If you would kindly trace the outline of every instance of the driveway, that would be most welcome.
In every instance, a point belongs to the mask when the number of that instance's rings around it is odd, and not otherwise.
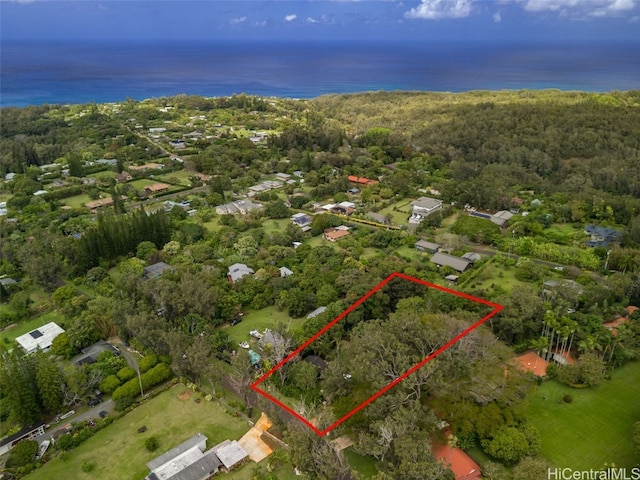
[[[115,403],[110,399],[90,409],[85,412],[80,414],[76,414],[63,420],[47,429],[44,434],[33,439],[39,442],[53,437],[60,431],[64,430],[64,426],[70,423],[74,424],[92,419],[100,419],[99,413],[102,411],[106,411],[110,413],[114,410]]]

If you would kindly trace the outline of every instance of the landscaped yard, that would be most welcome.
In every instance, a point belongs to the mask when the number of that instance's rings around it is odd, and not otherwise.
[[[185,186],[190,186],[191,184],[190,178],[193,174],[193,172],[189,172],[185,170],[181,170],[179,171],[172,172],[162,175],[156,176],[155,179],[161,182],[184,185]]]
[[[67,479],[140,480],[148,473],[146,463],[199,432],[208,437],[207,448],[227,439],[238,439],[248,431],[249,426],[245,420],[233,416],[217,403],[203,400],[199,403],[193,401],[201,395],[193,393],[190,398],[184,400],[178,399],[178,394],[188,389],[181,385],[176,385],[113,423],[75,449],[68,452],[63,460],[56,458],[25,478],[32,480]],[[256,463],[251,462],[239,471],[224,478],[243,479],[250,480]],[[149,452],[145,447],[145,440],[152,436],[156,437],[160,447],[154,452]],[[93,470],[89,473],[83,471],[82,464],[94,466]],[[137,433],[138,428],[146,426],[147,430],[143,433]]]
[[[365,456],[361,455],[354,451],[349,447],[343,451],[344,454],[351,468],[359,474],[359,478],[373,478],[377,471],[374,457]]]
[[[82,195],[77,195],[60,200],[66,205],[73,208],[78,208],[82,207],[87,203],[93,201],[87,194],[80,194]],[[103,193],[103,198],[105,195]]]
[[[255,330],[262,332],[267,328],[273,328],[280,323],[291,328],[294,328],[302,324],[304,318],[298,319],[292,319],[285,311],[281,312],[273,305],[257,311],[252,311],[244,316],[242,322],[234,326],[230,326],[225,329],[234,345],[234,349],[241,341],[249,341],[251,338],[249,334],[250,330]]]
[[[5,347],[12,348],[15,338],[50,322],[55,322],[59,324],[65,320],[63,316],[55,312],[51,312],[19,324],[12,328],[7,329],[0,332],[0,341]]]
[[[391,205],[379,211],[378,213],[384,216],[390,213],[392,217],[393,224],[398,225],[407,225],[409,217],[411,214],[410,200],[403,200]],[[395,207],[398,210],[394,210]]]
[[[612,379],[597,387],[586,389],[573,389],[554,381],[544,382],[535,392],[530,395],[527,415],[531,422],[539,428],[542,446],[542,455],[557,467],[579,469],[600,468],[606,463],[622,467],[632,467],[638,464],[638,455],[635,454],[632,439],[632,424],[640,419],[640,362],[633,362],[613,371]],[[572,403],[566,403],[561,400],[567,394],[572,396]]]

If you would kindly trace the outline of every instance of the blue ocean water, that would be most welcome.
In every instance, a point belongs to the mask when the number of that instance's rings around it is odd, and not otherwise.
[[[226,96],[237,93],[300,98],[309,98],[330,93],[348,93],[379,90],[462,91],[485,89],[532,89],[555,88],[566,90],[602,91],[638,89],[640,84],[640,44],[515,44],[460,43],[456,44],[383,43],[377,44],[286,43],[265,42],[117,43],[39,43],[3,44],[0,60],[0,106],[20,106],[48,103],[76,103],[121,101],[127,98],[141,99],[185,93],[209,96]]]

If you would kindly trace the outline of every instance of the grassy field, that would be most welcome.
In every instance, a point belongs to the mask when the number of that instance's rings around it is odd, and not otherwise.
[[[64,317],[56,312],[51,312],[24,322],[14,327],[0,332],[0,343],[10,348],[14,341],[17,337],[37,328],[50,322],[55,322],[59,324],[64,321]]]
[[[500,293],[496,291],[501,289],[508,293],[512,293],[514,287],[528,285],[520,281],[515,278],[515,267],[498,265],[492,263],[482,266],[483,270],[466,285],[468,287],[474,285],[479,289],[491,293]]]
[[[111,170],[105,170],[107,171],[96,172],[98,173],[89,174],[88,177],[92,177],[98,179],[108,179],[115,178],[116,174],[116,172]]]
[[[408,219],[411,214],[410,200],[403,200],[393,204],[379,211],[378,213],[384,216],[390,213],[392,217],[393,224],[398,225],[407,225]],[[399,210],[394,210],[395,207]]]
[[[539,428],[542,446],[542,455],[558,467],[579,469],[600,468],[605,463],[614,464],[619,467],[632,467],[638,464],[638,457],[634,452],[632,440],[632,424],[640,419],[640,362],[634,362],[614,371],[610,380],[597,387],[586,389],[573,389],[554,381],[545,382],[530,396],[527,415],[531,422]],[[572,395],[572,403],[566,403],[561,400],[565,394]]]
[[[266,233],[269,234],[279,232],[283,234],[288,224],[289,225],[292,221],[288,218],[284,219],[273,220],[267,220],[263,223],[263,227]]]
[[[148,472],[146,463],[200,431],[208,437],[207,447],[212,446],[226,439],[239,439],[250,428],[246,422],[229,414],[216,402],[195,402],[196,393],[186,400],[180,400],[177,395],[186,389],[181,385],[177,385],[122,417],[75,449],[69,452],[64,461],[58,457],[26,477],[30,480],[44,480],[70,478],[81,480],[98,478],[102,480],[141,480]],[[251,479],[255,464],[250,463],[234,474],[225,477],[239,479]],[[144,445],[146,439],[152,436],[156,437],[160,446],[156,452],[148,452]],[[87,473],[82,471],[83,462],[94,464],[93,472]],[[136,433],[140,426],[147,426],[147,431],[143,433]]]
[[[70,197],[61,200],[64,204],[70,207],[75,208],[83,207],[87,203],[93,201],[87,194],[80,194],[82,195],[77,195]]]
[[[270,306],[257,311],[252,311],[245,315],[242,322],[234,326],[229,326],[225,328],[235,346],[242,341],[249,341],[250,337],[249,332],[254,329],[263,332],[265,328],[272,328],[281,323],[294,328],[302,323],[304,319],[293,319],[285,312],[278,311],[275,306]]]
[[[156,176],[155,179],[161,182],[173,183],[177,183],[186,186],[190,186],[191,184],[190,178],[194,173],[183,170],[179,170],[181,171],[177,171],[162,175]]]

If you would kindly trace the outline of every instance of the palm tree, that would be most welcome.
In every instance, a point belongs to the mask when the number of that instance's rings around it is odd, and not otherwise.
[[[534,366],[534,374],[537,370],[538,359],[542,356],[541,353],[546,353],[548,350],[548,338],[543,336],[539,338],[532,341],[530,347],[538,353]]]

